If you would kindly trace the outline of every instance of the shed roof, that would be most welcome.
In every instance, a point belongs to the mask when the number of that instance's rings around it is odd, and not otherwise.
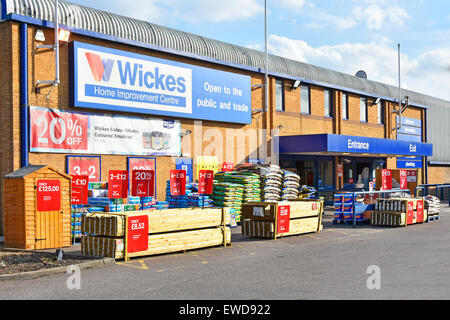
[[[30,164],[10,173],[6,174],[3,178],[23,178],[44,168],[47,168],[61,175],[66,178],[70,179],[72,178],[68,175],[46,165],[32,165]]]
[[[225,62],[237,67],[241,66],[264,72],[265,65],[264,53],[259,51],[231,44],[139,20],[87,7],[61,0],[59,8],[59,22],[69,27],[105,35],[111,38],[124,39],[138,45],[146,44],[167,49],[179,54],[186,53],[200,58],[204,57],[220,63]],[[389,85],[312,65],[274,55],[269,55],[269,73],[275,74],[321,85],[327,85],[378,97],[398,101],[398,88]],[[43,21],[54,22],[54,0],[1,0],[2,19],[8,18],[12,14],[29,17]],[[450,102],[434,97],[403,89],[403,96],[409,96],[409,103],[420,106],[442,106],[450,107]]]

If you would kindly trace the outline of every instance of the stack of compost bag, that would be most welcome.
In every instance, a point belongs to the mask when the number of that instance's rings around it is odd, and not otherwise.
[[[271,202],[275,201],[277,202],[282,200],[283,178],[284,174],[282,170],[276,165],[260,165],[259,168],[260,172],[261,186],[261,195],[262,201],[267,202]]]
[[[300,182],[300,176],[296,174],[293,172],[288,171],[284,171],[283,178],[283,182],[282,186],[281,195],[282,200],[294,200],[298,199],[299,190]]]
[[[242,185],[228,182],[224,181],[223,177],[220,175],[214,178],[213,191],[213,202],[214,206],[222,207],[226,207],[234,209],[235,219],[236,222],[240,222],[241,213],[241,209],[244,195],[244,189]]]

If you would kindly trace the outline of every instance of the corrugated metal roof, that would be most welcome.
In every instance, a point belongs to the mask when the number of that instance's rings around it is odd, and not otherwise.
[[[251,49],[227,43],[139,20],[75,4],[65,1],[60,1],[59,16],[59,23],[75,28],[94,32],[141,43],[164,48],[228,63],[257,69],[263,72],[265,67],[265,58],[264,53]],[[398,88],[379,82],[363,79],[347,74],[273,55],[269,55],[269,72],[275,74],[289,78],[299,78],[313,82],[362,92],[371,95],[389,98],[393,100],[398,100]],[[26,16],[50,22],[54,20],[53,16],[54,0],[0,0],[4,16],[13,13],[19,15]],[[450,102],[434,97],[403,89],[401,95],[408,96],[411,104],[421,105],[430,107],[430,119],[438,119],[441,108],[450,108]],[[431,140],[436,140],[435,131],[433,131]]]
[[[67,26],[152,45],[206,57],[226,62],[264,70],[265,64],[264,54],[251,49],[234,45],[146,22],[75,4],[65,1],[60,1],[59,22]],[[273,55],[269,55],[269,72],[313,81],[365,92],[378,96],[384,96],[394,100],[398,100],[398,89],[388,85],[323,68]],[[53,21],[54,0],[2,0],[1,4],[6,14],[14,13],[47,21]],[[443,103],[450,107],[450,102],[439,99],[408,90],[403,89],[403,95],[408,95],[412,104],[431,106]]]

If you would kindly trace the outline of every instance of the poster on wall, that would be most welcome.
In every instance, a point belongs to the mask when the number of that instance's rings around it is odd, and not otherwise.
[[[127,166],[129,177],[133,177],[133,171],[138,170],[149,170],[153,171],[153,190],[155,198],[156,198],[157,192],[156,186],[157,182],[156,177],[156,158],[150,157],[128,157],[127,160]],[[130,184],[130,191],[132,186]]]
[[[218,158],[214,156],[197,156],[196,159],[196,176],[198,180],[200,170],[211,170],[215,173],[218,172],[219,165]]]
[[[72,55],[71,102],[73,106],[78,107],[158,115],[176,117],[246,124],[251,124],[251,80],[250,76],[202,67],[110,48],[88,44],[74,41],[72,45]]]
[[[150,118],[142,118],[113,115],[82,113],[37,107],[30,107],[30,152],[57,153],[99,154],[120,155],[144,155],[177,156],[181,155],[181,139],[180,135],[181,125],[179,121]]]
[[[193,182],[193,159],[191,158],[177,158],[176,161],[176,169],[179,170],[185,170],[186,172],[186,183],[188,184],[192,182]]]
[[[88,176],[90,182],[96,182],[101,181],[101,156],[75,156],[69,155],[66,156],[67,170],[66,170],[68,174],[74,176],[74,175],[79,176],[83,175]]]

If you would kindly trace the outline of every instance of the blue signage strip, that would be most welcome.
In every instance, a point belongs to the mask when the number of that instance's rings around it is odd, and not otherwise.
[[[385,139],[365,137],[330,134],[318,134],[314,135],[285,136],[279,137],[279,153],[304,153],[323,152],[346,153],[371,154],[402,155],[409,156],[432,156],[432,144]]]
[[[418,127],[407,126],[403,125],[400,129],[397,130],[397,133],[413,135],[422,136],[422,129]]]
[[[71,84],[72,88],[71,101],[74,107],[79,107],[156,115],[245,124],[251,124],[251,80],[250,76],[217,70],[129,52],[78,42],[73,42],[71,62]]]
[[[400,169],[408,169],[421,168],[423,167],[422,162],[423,161],[419,161],[401,160],[397,159],[397,168]]]
[[[397,133],[397,140],[406,141],[416,142],[420,142],[422,141],[422,137],[421,136],[405,134]]]
[[[402,117],[401,120],[402,126],[412,126],[421,128],[422,126],[422,121],[419,119],[404,117]],[[397,115],[396,119],[396,123],[399,124],[399,118]]]

